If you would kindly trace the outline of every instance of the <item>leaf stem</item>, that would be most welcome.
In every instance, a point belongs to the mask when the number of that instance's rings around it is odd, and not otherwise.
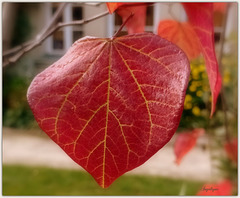
[[[133,17],[134,13],[133,15],[132,11],[128,18],[124,21],[124,24],[123,22],[119,29],[114,35],[113,38],[117,37],[118,35],[126,24],[129,20],[129,19]]]
[[[32,44],[39,38],[40,38],[56,23],[57,19],[61,16],[63,11],[65,8],[67,4],[68,3],[61,3],[56,11],[53,16],[49,23],[45,26],[41,32],[36,35],[36,39],[35,40],[31,40],[23,43],[20,45],[10,49],[4,52],[3,53],[3,57],[16,53],[19,51],[23,50],[23,49]]]

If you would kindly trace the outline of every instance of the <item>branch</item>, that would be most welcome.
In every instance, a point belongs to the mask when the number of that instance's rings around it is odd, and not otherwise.
[[[64,23],[62,22],[59,23],[54,26],[51,24],[55,24],[54,23],[50,23],[50,24],[44,33],[39,34],[34,40],[26,42],[29,44],[21,48],[18,46],[21,50],[17,50],[19,51],[14,55],[4,61],[3,66],[4,67],[11,63],[15,63],[18,60],[26,53],[30,51],[39,45],[51,35],[56,31],[61,28],[66,26],[81,25],[85,24],[102,17],[108,15],[109,13],[110,12],[106,11],[105,12],[85,20],[80,20],[69,22]]]
[[[25,42],[19,46],[17,46],[11,49],[6,51],[7,52],[3,52],[3,57],[7,56],[11,54],[16,53],[21,50],[25,48],[33,43],[39,38],[41,38],[43,34],[45,34],[55,23],[56,25],[56,22],[60,16],[61,16],[64,9],[67,4],[68,3],[61,3],[56,11],[53,16],[51,21],[44,27],[42,31],[38,34],[34,40],[32,40]]]
[[[58,29],[59,29],[59,28],[67,26],[80,25],[82,25],[90,22],[97,19],[107,15],[110,13],[107,11],[104,12],[99,14],[88,19],[78,20],[73,21],[64,23],[58,23],[57,26],[53,27]]]
[[[113,38],[117,37],[117,36],[121,31],[126,24],[129,20],[129,19],[133,17],[134,14],[131,12],[127,19],[126,19],[124,23],[123,22],[119,29],[114,35]]]

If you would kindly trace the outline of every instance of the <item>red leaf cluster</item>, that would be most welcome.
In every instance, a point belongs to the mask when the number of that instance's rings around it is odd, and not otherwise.
[[[166,40],[156,35],[147,33],[133,34],[144,31],[146,16],[146,3],[128,3],[115,2],[107,4],[110,13],[117,12],[122,18],[124,23],[131,14],[135,14],[126,24],[128,31],[131,35],[106,39],[100,38],[86,37],[77,41],[62,58],[37,76],[30,85],[28,92],[28,102],[40,127],[77,163],[87,170],[102,187],[107,187],[117,178],[126,172],[141,165],[166,144],[177,129],[182,113],[185,94],[189,76],[189,62],[182,50]],[[160,35],[176,44],[185,51],[190,60],[202,52],[205,60],[212,96],[212,105],[211,116],[214,112],[217,99],[221,86],[221,78],[219,72],[214,48],[213,27],[213,3],[182,3],[188,16],[188,23],[170,22],[160,22],[158,31]],[[176,163],[180,164],[182,159],[195,145],[198,137],[204,133],[204,129],[196,129],[191,132],[180,134],[177,138],[174,149],[176,156]],[[228,191],[218,190],[219,194],[228,194],[231,185],[227,182],[218,184],[219,189],[226,188]],[[225,149],[231,159],[236,160],[236,155],[233,151],[232,146],[226,145]]]
[[[214,40],[214,36],[213,15],[214,8],[218,10],[224,11],[227,3],[182,3],[183,6],[188,16],[189,23],[182,23],[175,21],[160,21],[158,28],[158,34],[164,38],[172,42],[181,48],[187,55],[190,60],[197,57],[201,52],[203,55],[205,60],[207,73],[208,75],[210,87],[212,94],[212,99],[211,118],[215,110],[216,103],[221,87],[221,77],[219,72],[218,65],[215,52]],[[131,13],[136,13],[136,16],[129,21],[127,25],[128,31],[129,33],[144,32],[146,9],[146,4],[140,10],[140,7],[138,11],[138,6],[128,6],[132,3],[107,3],[108,8],[111,14],[115,9],[120,14],[124,22]]]

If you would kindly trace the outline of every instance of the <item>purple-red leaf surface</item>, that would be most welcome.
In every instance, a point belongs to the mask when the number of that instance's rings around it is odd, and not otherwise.
[[[189,64],[186,56],[178,47],[156,35],[148,33],[142,33],[107,39],[87,37],[77,40],[64,56],[59,60],[35,77],[28,90],[28,101],[39,125],[72,159],[86,170],[93,176],[100,186],[107,187],[117,178],[126,172],[142,164],[147,160],[168,142],[176,130],[178,126],[182,112],[189,75]]]
[[[210,87],[212,94],[212,101],[211,116],[212,116],[215,110],[215,108],[217,100],[221,87],[221,77],[219,71],[218,65],[215,52],[214,37],[213,14],[213,3],[182,3],[186,12],[188,16],[189,21],[192,25],[196,33],[201,44],[202,51],[206,63],[206,67],[209,80]]]

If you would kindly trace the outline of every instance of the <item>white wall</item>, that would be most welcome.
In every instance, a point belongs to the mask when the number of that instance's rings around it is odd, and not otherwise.
[[[104,37],[108,36],[107,35],[107,16],[105,16],[93,21],[83,25],[84,36]],[[102,5],[96,6],[84,5],[84,9],[83,18],[86,19],[90,18],[106,11],[107,9],[107,7],[105,3],[100,4]]]

